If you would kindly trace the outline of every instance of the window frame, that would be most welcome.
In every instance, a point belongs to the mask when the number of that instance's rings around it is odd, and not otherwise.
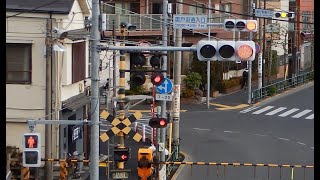
[[[32,84],[32,45],[34,44],[30,43],[12,43],[8,42],[7,41],[6,46],[9,44],[24,45],[29,46],[29,56],[28,60],[29,66],[29,70],[27,71],[8,71],[8,65],[7,56],[7,52],[6,55],[6,84],[28,84],[26,85]],[[29,76],[28,80],[24,81],[20,80],[21,81],[9,81],[8,78],[8,72],[29,72]]]

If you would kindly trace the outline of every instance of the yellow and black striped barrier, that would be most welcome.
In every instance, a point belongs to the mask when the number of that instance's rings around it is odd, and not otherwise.
[[[285,167],[290,168],[288,167],[295,168],[314,168],[314,165],[293,165],[285,164],[281,165],[277,164],[264,164],[256,163],[258,164],[246,163],[231,163],[223,162],[219,163],[215,162],[159,162],[157,163],[151,163],[154,164],[158,164],[175,165],[205,165],[222,166],[257,166],[274,167]]]
[[[30,177],[30,171],[29,167],[22,167],[21,172],[21,174],[23,178],[22,177],[23,180],[31,178]]]
[[[81,162],[86,163],[90,163],[90,160],[87,159],[85,160],[72,159],[68,161],[72,163]],[[67,160],[65,159],[48,159],[50,158],[46,159],[42,158],[41,161],[56,161],[63,162],[67,162]],[[100,167],[107,167],[108,165],[108,163],[112,163],[114,161],[100,161],[99,164]]]

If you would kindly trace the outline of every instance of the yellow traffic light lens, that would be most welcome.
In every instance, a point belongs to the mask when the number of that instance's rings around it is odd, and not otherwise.
[[[281,13],[281,17],[283,18],[287,17],[287,13]]]
[[[256,23],[254,22],[249,21],[248,23],[247,21],[246,28],[250,31],[257,29],[256,28]]]
[[[241,45],[237,50],[237,53],[240,59],[242,60],[246,60],[250,58],[253,54],[254,53],[252,47],[248,45],[244,44],[245,45]]]

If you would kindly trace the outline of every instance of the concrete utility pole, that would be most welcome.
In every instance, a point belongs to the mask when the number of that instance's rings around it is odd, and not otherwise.
[[[262,88],[263,86],[264,88],[266,79],[265,74],[265,60],[266,54],[265,56],[266,52],[265,54],[266,46],[265,34],[266,32],[265,28],[266,26],[266,20],[267,19],[263,18],[263,46],[262,59],[263,57],[262,62]],[[266,9],[266,0],[264,0],[264,9]],[[261,0],[260,1],[261,3]]]
[[[112,85],[113,89],[113,97],[116,97],[117,95],[116,76],[117,68],[116,55],[116,51],[113,51],[113,87]],[[113,27],[112,35],[113,39],[114,43],[113,41],[114,46],[116,46],[116,42],[115,38],[116,40],[115,33],[115,20],[112,21]],[[112,103],[113,111],[113,116],[116,117],[116,109],[113,104]]]
[[[180,94],[181,74],[181,68],[182,52],[178,51],[175,53],[174,66],[173,72],[174,76],[174,89],[173,87],[174,92],[173,105],[172,104],[173,110],[173,124],[172,122],[173,130],[173,134],[172,132],[173,138],[173,147],[178,148],[179,146],[180,141],[179,132],[180,110]],[[175,47],[182,47],[182,29],[176,29],[176,34]],[[182,14],[182,4],[183,0],[177,0],[176,8],[176,14]],[[177,151],[179,153],[179,149],[176,149]]]
[[[163,0],[163,16],[162,41],[162,45],[163,47],[167,47],[168,40],[167,39],[167,35],[168,31],[167,31],[168,13],[168,0]],[[161,117],[163,118],[167,118],[166,109],[166,101],[161,101]],[[167,128],[161,128],[160,133],[160,142],[164,144],[164,148],[165,147],[166,129]],[[167,70],[167,51],[164,51],[163,53],[164,55],[162,56],[163,60],[163,63],[162,70]],[[165,160],[165,151],[163,150],[160,155],[160,161],[164,162]],[[160,166],[160,167],[165,169],[162,171],[166,172],[166,165],[164,164]],[[167,75],[167,73],[165,72],[163,74],[165,78]]]
[[[47,21],[47,28],[46,49],[46,111],[45,109],[46,116],[46,120],[51,120],[52,118],[52,76],[51,78],[52,70],[52,14],[50,14],[50,18]],[[45,128],[45,158],[52,158],[52,125],[46,125]],[[46,180],[51,180],[53,177],[52,171],[53,172],[52,162],[46,160],[45,165],[45,174]]]
[[[248,61],[248,71],[249,69],[248,76],[248,103],[251,104],[251,99],[252,93],[251,95],[252,89],[251,81],[252,79],[252,61]],[[253,10],[255,9],[255,5],[253,1],[254,0],[250,0],[250,15],[251,15],[250,19],[253,19],[253,14],[254,16]],[[252,41],[253,37],[253,32],[250,31],[249,38],[250,41]],[[253,53],[255,53],[254,51]]]
[[[210,65],[210,61],[207,61],[207,94],[206,101],[207,109],[211,108],[210,107],[210,103],[209,105],[210,99],[210,76],[211,72],[210,69],[211,71]],[[211,23],[211,12],[212,14],[211,7],[211,0],[209,0],[209,4],[208,5],[209,9],[209,13],[208,20],[209,18],[209,23]],[[210,42],[211,34],[211,26],[208,26],[208,39]]]
[[[99,0],[92,0],[92,18],[91,39],[92,43],[91,44],[91,61],[92,65],[91,86],[91,119],[93,124],[91,126],[90,153],[91,151],[90,158],[90,180],[99,180],[99,118],[100,120],[99,113],[99,108],[100,110],[99,103],[99,52],[97,47],[100,40],[99,25],[99,12],[100,14],[99,5]]]

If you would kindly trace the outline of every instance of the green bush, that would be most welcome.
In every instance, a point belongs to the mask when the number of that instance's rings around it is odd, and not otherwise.
[[[276,86],[272,85],[274,86],[269,86],[267,89],[268,95],[271,96],[275,94],[276,92]]]
[[[195,93],[194,90],[190,89],[186,89],[182,90],[182,97],[187,98],[194,97]]]
[[[235,77],[233,78],[232,78],[228,80],[223,80],[222,83],[222,91],[224,92],[226,89],[231,88],[235,86],[237,86],[241,84],[241,82],[242,78],[240,77]]]
[[[201,81],[202,79],[200,74],[196,72],[192,72],[188,74],[187,74],[186,78],[184,80],[186,84],[186,87],[193,90],[196,89],[198,89],[200,86],[201,85]]]

